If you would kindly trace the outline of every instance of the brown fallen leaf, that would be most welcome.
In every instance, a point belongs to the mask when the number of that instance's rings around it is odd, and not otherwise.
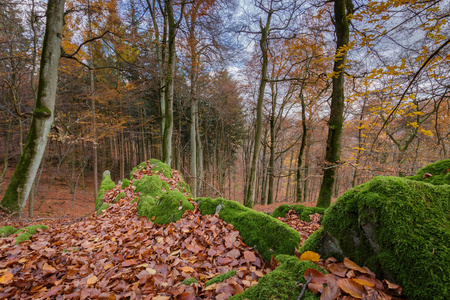
[[[344,278],[342,279],[337,280],[337,282],[340,287],[345,293],[349,294],[353,297],[358,299],[362,299],[363,295],[364,293],[365,295],[365,290],[363,286],[353,280],[353,279]]]

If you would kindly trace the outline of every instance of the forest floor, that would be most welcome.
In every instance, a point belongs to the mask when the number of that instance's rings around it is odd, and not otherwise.
[[[40,179],[39,190],[35,201],[34,210],[34,215],[33,219],[61,219],[68,220],[81,217],[93,213],[95,209],[94,186],[93,177],[89,175],[80,183],[76,190],[75,196],[70,190],[70,186],[60,176],[53,179],[52,175],[43,174]],[[294,201],[292,202],[279,202],[268,205],[255,205],[254,210],[262,212],[271,213],[279,206],[283,204],[299,204]],[[14,172],[14,168],[8,168],[0,194],[0,199],[2,199],[5,191]],[[27,219],[28,215],[28,203],[21,216],[22,219]],[[309,207],[316,206],[315,202],[300,203]],[[0,222],[2,222],[4,216],[0,216]],[[46,172],[53,175],[56,172]]]

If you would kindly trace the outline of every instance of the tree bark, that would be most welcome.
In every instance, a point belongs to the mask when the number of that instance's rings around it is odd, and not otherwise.
[[[297,202],[305,202],[305,200],[302,191],[302,179],[301,170],[303,162],[303,156],[307,138],[308,130],[306,122],[306,104],[304,99],[303,90],[303,85],[300,92],[300,96],[302,111],[302,137],[300,147],[297,164],[296,179],[297,183],[296,184],[297,194],[296,199],[297,197]]]
[[[348,15],[353,12],[353,8],[351,0],[334,0],[335,23],[337,40],[336,47],[336,54],[333,71],[333,88],[331,106],[330,118],[328,122],[328,135],[325,161],[324,174],[316,207],[326,207],[330,206],[334,183],[335,183],[336,168],[340,161],[342,128],[343,128],[345,103],[344,94],[344,75],[347,52],[347,48],[349,41],[349,24]]]
[[[267,46],[267,40],[269,32],[272,15],[272,11],[268,12],[266,23],[264,27],[260,24],[261,29],[261,33],[260,46],[262,54],[262,64],[260,84],[257,102],[257,108],[256,127],[254,143],[254,149],[253,153],[252,160],[248,182],[247,191],[244,201],[244,205],[248,207],[252,208],[254,203],[254,192],[256,180],[257,168],[259,157],[261,143],[262,127],[262,116],[263,104],[266,82],[267,84],[268,51]]]
[[[54,113],[58,73],[58,68],[61,51],[61,44],[64,13],[64,0],[49,0],[47,8],[47,19],[41,61],[39,81],[37,98],[30,129],[25,146],[10,183],[1,202],[1,206],[9,211],[14,212],[22,210],[26,204],[27,200],[46,147],[47,139],[54,117]]]

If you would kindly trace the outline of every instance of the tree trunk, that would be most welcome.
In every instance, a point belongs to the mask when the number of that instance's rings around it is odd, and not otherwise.
[[[302,136],[299,153],[298,157],[296,177],[297,185],[296,184],[297,192],[297,202],[305,202],[305,200],[302,191],[302,179],[301,170],[303,162],[303,157],[304,151],[306,144],[308,129],[306,123],[306,106],[303,93],[303,85],[300,93],[300,97],[302,110]]]
[[[168,46],[167,65],[165,83],[164,105],[165,109],[165,119],[163,135],[163,155],[162,160],[170,166],[172,159],[172,151],[173,121],[173,81],[175,66],[175,56],[176,52],[175,47],[175,40],[177,25],[174,19],[173,4],[173,0],[165,0],[165,2],[168,20]]]
[[[9,156],[9,149],[11,133],[12,125],[12,121],[9,121],[8,126],[6,133],[5,148],[4,159],[4,163],[2,171],[0,174],[0,193],[1,193],[3,189],[3,185],[4,177],[6,173],[8,168]]]
[[[47,19],[41,59],[40,73],[37,98],[30,129],[25,146],[10,183],[1,202],[1,206],[12,212],[16,212],[23,209],[26,203],[44,152],[47,143],[47,139],[54,116],[54,112],[58,74],[58,68],[61,50],[61,44],[64,10],[64,0],[49,0],[47,8]]]
[[[330,206],[334,183],[335,183],[336,168],[340,161],[342,128],[343,129],[345,100],[344,97],[344,75],[347,50],[343,48],[348,46],[349,38],[349,24],[348,15],[352,13],[353,9],[351,0],[334,0],[335,22],[337,40],[336,49],[336,54],[333,71],[333,88],[331,106],[330,118],[328,122],[328,135],[325,159],[324,173],[317,204],[317,207],[326,207]]]
[[[271,20],[272,15],[272,11],[268,12],[266,23],[264,27],[260,24],[261,29],[261,33],[260,46],[262,53],[262,64],[260,84],[257,102],[256,127],[254,143],[254,148],[248,183],[247,192],[244,201],[244,205],[251,208],[253,207],[254,199],[254,192],[256,180],[257,168],[261,143],[262,123],[262,116],[263,104],[265,89],[267,78],[268,56],[267,41]]]

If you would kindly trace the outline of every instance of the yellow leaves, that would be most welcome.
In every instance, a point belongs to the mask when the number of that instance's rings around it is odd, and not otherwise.
[[[427,136],[431,136],[429,137],[433,136],[433,132],[432,134],[431,130],[419,129],[418,131],[423,134]]]
[[[15,276],[8,270],[5,274],[0,277],[0,284],[6,284],[11,281],[11,279]]]
[[[320,259],[320,255],[312,251],[307,251],[303,253],[302,254],[299,259],[302,260],[307,260],[315,262],[318,262]]]
[[[92,276],[88,278],[86,283],[89,285],[95,285],[93,284],[97,283],[98,279],[97,276],[93,275],[95,276]]]
[[[416,123],[418,122],[411,122],[406,125],[411,126],[414,128],[418,128],[420,126]]]

